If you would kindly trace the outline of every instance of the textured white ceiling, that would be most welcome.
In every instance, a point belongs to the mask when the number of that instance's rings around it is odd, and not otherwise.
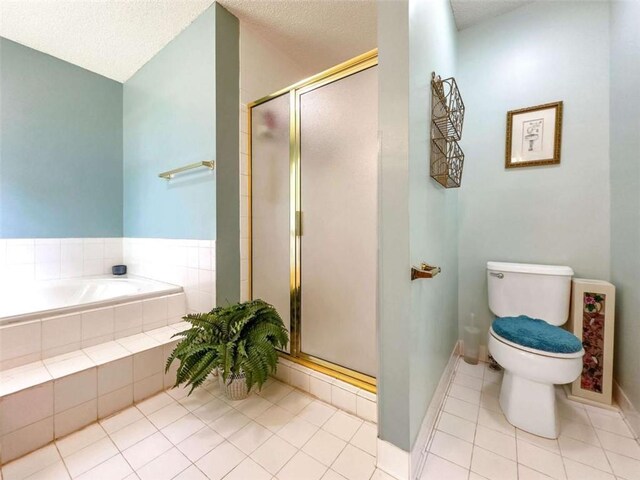
[[[272,44],[284,52],[303,68],[312,72],[324,69],[377,47],[377,17],[376,0],[218,0],[218,2],[243,21],[249,24],[263,36],[269,39]]]
[[[121,82],[125,81],[214,2],[212,0],[0,0],[0,36],[4,37]]]
[[[456,24],[459,30],[463,29],[481,22],[487,19],[501,15],[533,1],[534,0],[451,0],[454,15]]]
[[[10,39],[123,83],[212,4],[214,0],[0,0],[0,36]],[[318,71],[376,47],[376,0],[218,0],[221,4],[268,39],[277,47],[308,71]],[[451,0],[457,27],[461,29],[514,9],[533,0]]]

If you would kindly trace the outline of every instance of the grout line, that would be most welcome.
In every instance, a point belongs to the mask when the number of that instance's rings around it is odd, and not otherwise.
[[[518,441],[519,441],[517,431],[518,430],[516,427],[514,434],[515,432],[515,441],[516,457],[515,462],[516,460],[516,479],[520,479],[520,465],[521,465],[519,456]],[[564,461],[563,463],[563,469],[564,467]],[[567,479],[566,475],[566,471],[565,476]]]
[[[476,441],[478,428],[478,424],[480,412],[482,396],[481,392],[480,404],[478,408],[474,428],[474,433],[472,445],[472,452],[469,464],[469,478],[471,475],[474,455],[476,447]],[[486,365],[483,372],[482,383],[484,387],[484,379],[486,372]],[[516,467],[517,469],[517,464]]]
[[[58,447],[57,443],[54,438],[53,444],[56,450],[57,451],[61,461],[62,461],[62,465],[69,476],[69,478],[73,478],[69,469],[67,466],[67,462],[64,461],[64,456],[63,458],[62,453]],[[54,435],[55,437],[55,433],[54,431]]]
[[[79,474],[78,477],[87,473],[95,468],[100,465],[110,460],[116,456],[122,454],[118,448],[107,433],[107,436],[101,438],[97,440],[70,454],[67,458],[72,456],[82,451],[100,441],[106,438],[113,444],[117,451],[117,453],[104,460],[93,466],[87,470]],[[65,465],[69,474],[70,478],[78,478],[72,476],[66,464],[66,460],[63,458]],[[134,471],[136,470],[131,469]]]
[[[588,410],[585,407],[586,414],[589,421],[589,424],[594,431],[595,436],[602,451],[604,455],[608,465],[610,469],[610,473],[613,475],[614,470],[608,455],[607,454],[605,449],[597,433],[597,430],[592,420]],[[594,468],[596,467],[591,467]]]
[[[332,469],[333,465],[337,462],[338,459],[342,454],[345,450],[348,445],[350,445],[350,440],[346,441],[344,446],[328,467],[328,469]]]

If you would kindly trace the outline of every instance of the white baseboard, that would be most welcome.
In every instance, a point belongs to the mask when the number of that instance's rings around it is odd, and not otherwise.
[[[613,398],[620,408],[627,423],[636,439],[640,439],[640,413],[633,404],[617,382],[614,379],[613,386]]]
[[[410,460],[410,454],[389,442],[377,438],[377,468],[378,468],[398,480],[409,480]]]
[[[377,461],[377,467],[398,480],[418,479],[421,473],[426,457],[427,447],[435,427],[438,413],[443,403],[460,354],[460,342],[457,342],[451,354],[448,362],[437,386],[424,418],[417,438],[411,452],[407,452],[386,441],[379,439],[377,441],[378,452]]]
[[[427,451],[428,445],[436,425],[438,414],[446,397],[447,390],[453,376],[458,359],[462,350],[462,342],[460,341],[455,345],[448,362],[438,384],[424,418],[419,432],[413,448],[410,455],[410,479],[418,479],[422,472],[427,455]]]

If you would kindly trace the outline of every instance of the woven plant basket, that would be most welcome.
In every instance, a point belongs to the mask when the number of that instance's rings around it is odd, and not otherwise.
[[[227,397],[232,400],[241,400],[248,397],[248,390],[245,375],[242,373],[236,375],[231,373],[225,381],[221,372],[218,375],[219,385]]]

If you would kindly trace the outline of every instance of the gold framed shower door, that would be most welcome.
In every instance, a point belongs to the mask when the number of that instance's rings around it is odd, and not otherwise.
[[[378,50],[374,49],[276,92],[248,104],[248,188],[248,264],[249,298],[253,298],[253,251],[252,140],[252,108],[284,95],[289,95],[289,189],[290,193],[289,210],[289,239],[290,245],[289,260],[290,272],[289,276],[290,308],[290,353],[280,352],[281,356],[291,361],[341,380],[368,391],[376,393],[376,378],[303,352],[301,348],[301,290],[302,224],[301,203],[302,199],[301,178],[300,97],[306,93],[370,68],[378,65]]]

